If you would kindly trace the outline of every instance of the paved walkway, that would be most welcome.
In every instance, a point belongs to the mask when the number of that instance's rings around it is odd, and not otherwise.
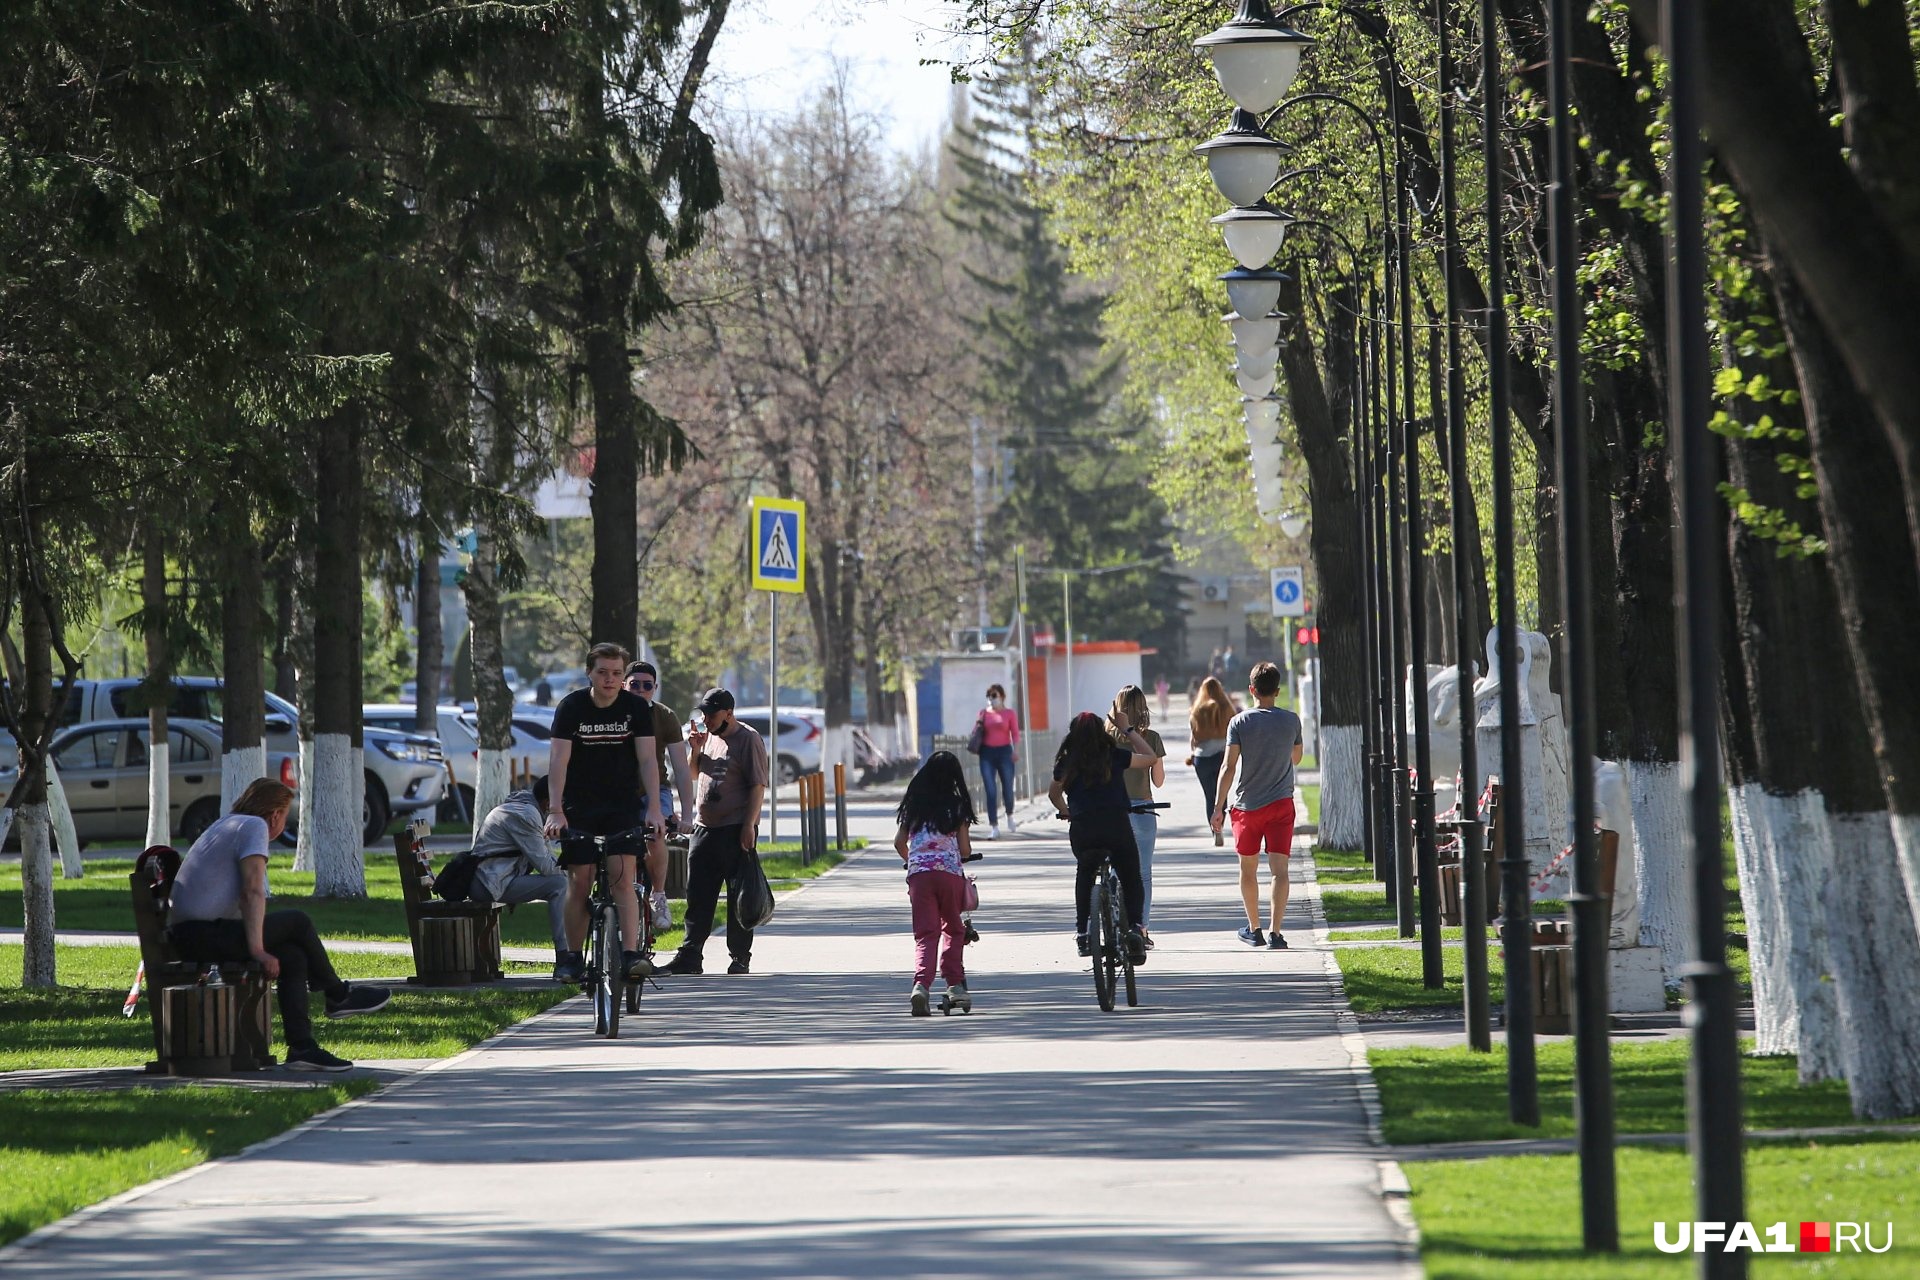
[[[1255,952],[1238,943],[1232,857],[1202,833],[1198,788],[1170,740],[1172,799],[1156,864],[1155,952],[1141,976],[1143,1007],[1102,1015],[1070,940],[1071,864],[1059,822],[1030,820],[1020,837],[983,847],[981,943],[968,951],[976,1011],[970,1018],[911,1019],[905,1010],[911,947],[899,867],[889,847],[874,848],[784,902],[756,950],[754,975],[666,979],[615,1043],[595,1039],[579,999],[250,1154],[210,1165],[75,1219],[3,1261],[9,1277],[383,1276],[386,1280],[487,1275],[806,1277],[1399,1277],[1419,1274],[1401,1230],[1379,1196],[1381,1149],[1371,1146],[1336,995],[1297,894],[1288,953]]]

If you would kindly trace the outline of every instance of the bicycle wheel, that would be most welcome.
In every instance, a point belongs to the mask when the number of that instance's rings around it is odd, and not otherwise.
[[[596,1003],[604,1009],[604,1019],[597,1013],[596,1024],[604,1028],[599,1032],[609,1039],[618,1038],[624,979],[617,910],[609,903],[600,910],[595,933],[596,950],[600,958],[600,972],[595,991]]]
[[[1104,880],[1097,879],[1093,887],[1089,918],[1089,928],[1091,935],[1094,984],[1101,1011],[1110,1012],[1114,1009],[1114,974],[1111,962],[1112,950],[1116,941],[1111,934],[1111,920],[1108,908],[1108,894]]]
[[[1108,896],[1111,904],[1112,928],[1117,940],[1116,952],[1123,970],[1127,1005],[1132,1008],[1138,1004],[1136,977],[1132,950],[1128,939],[1130,925],[1122,892],[1116,877],[1111,880],[1108,887]]]

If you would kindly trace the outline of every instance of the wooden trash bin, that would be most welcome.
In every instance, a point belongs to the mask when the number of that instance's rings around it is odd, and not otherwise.
[[[417,980],[422,986],[467,986],[472,980],[476,962],[476,937],[475,922],[472,916],[425,917],[418,922],[419,937],[417,961]]]
[[[1534,995],[1535,1031],[1544,1034],[1570,1034],[1574,1002],[1571,968],[1572,946],[1535,946],[1530,952]]]
[[[1439,864],[1438,869],[1441,921],[1443,926],[1458,927],[1463,925],[1462,863],[1457,862]]]
[[[162,1060],[166,1074],[190,1077],[223,1075],[232,1072],[235,1047],[238,992],[234,986],[187,985],[160,989]]]

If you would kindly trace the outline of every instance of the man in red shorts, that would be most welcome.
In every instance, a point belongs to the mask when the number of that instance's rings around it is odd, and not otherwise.
[[[1247,925],[1237,932],[1240,940],[1254,947],[1287,948],[1281,927],[1289,895],[1288,862],[1295,821],[1295,768],[1303,755],[1302,722],[1292,711],[1274,706],[1282,684],[1281,670],[1271,662],[1260,662],[1251,673],[1249,693],[1257,705],[1236,715],[1230,722],[1211,826],[1219,834],[1230,809]],[[1258,862],[1264,844],[1272,879],[1270,937],[1260,929]]]

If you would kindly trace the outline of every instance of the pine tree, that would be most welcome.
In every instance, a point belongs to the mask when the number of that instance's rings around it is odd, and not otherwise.
[[[1030,45],[975,86],[971,111],[956,119],[947,151],[955,186],[946,217],[967,243],[962,267],[980,299],[966,323],[973,336],[978,406],[1012,454],[992,551],[1004,562],[1022,545],[1030,563],[1065,570],[1111,570],[1080,578],[1074,585],[1076,632],[1140,638],[1167,651],[1179,643],[1181,607],[1177,581],[1165,567],[1170,558],[1166,506],[1152,493],[1151,476],[1157,446],[1150,419],[1120,401],[1120,357],[1105,351],[1100,328],[1106,297],[1074,274],[1047,210],[1035,200],[1042,101]]]

